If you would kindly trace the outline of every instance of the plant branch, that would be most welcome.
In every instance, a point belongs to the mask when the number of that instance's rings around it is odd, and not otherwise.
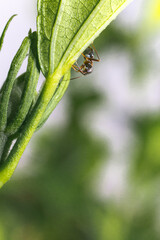
[[[29,118],[26,122],[22,131],[15,144],[10,152],[8,157],[7,158],[4,162],[0,164],[0,188],[9,180],[13,173],[25,149],[39,123],[48,104],[52,98],[53,95],[62,76],[61,75],[57,70],[54,74],[49,76],[46,80],[46,82],[34,108],[33,107],[32,113]]]

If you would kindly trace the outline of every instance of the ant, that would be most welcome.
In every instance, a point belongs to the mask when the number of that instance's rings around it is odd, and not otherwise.
[[[93,61],[99,62],[100,60],[100,58],[96,49],[92,43],[92,47],[89,46],[82,54],[83,58],[84,56],[84,61],[82,65],[80,67],[76,61],[76,65],[72,65],[72,67],[76,72],[80,72],[81,74],[86,75],[92,73],[93,69]],[[97,58],[94,57],[94,51],[96,54]]]
[[[92,47],[89,46],[83,53],[81,53],[84,58],[84,61],[82,65],[80,67],[76,61],[76,65],[72,65],[72,68],[77,72],[79,72],[84,75],[88,75],[88,74],[92,73],[93,69],[93,61],[99,62],[100,60],[100,58],[96,49],[92,43]],[[79,78],[80,78],[80,76],[72,78],[69,80],[73,80]],[[94,51],[96,54],[97,58],[94,58]],[[64,81],[69,81],[67,80],[61,80]]]

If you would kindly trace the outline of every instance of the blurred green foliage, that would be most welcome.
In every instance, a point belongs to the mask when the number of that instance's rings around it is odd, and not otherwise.
[[[136,132],[138,137],[138,141],[135,148],[136,149],[135,154],[135,156],[134,167],[133,167],[135,178],[145,182],[147,181],[147,183],[153,179],[159,178],[160,168],[160,115],[158,114],[154,114],[152,115],[144,116],[137,118],[135,122],[134,121],[135,131]]]
[[[103,160],[106,153],[106,148],[103,141],[94,136],[81,124],[80,117],[85,107],[100,101],[101,96],[93,90],[82,93],[75,92],[70,94],[70,106],[71,110],[68,122],[64,127],[57,129],[49,129],[38,139],[32,163],[39,166],[35,173],[11,183],[7,190],[5,188],[1,191],[0,204],[0,224],[6,229],[11,226],[10,231],[4,231],[4,239],[63,239],[69,240],[80,239],[98,239],[101,226],[101,217],[104,213],[104,206],[97,200],[95,195],[91,189],[92,179]]]

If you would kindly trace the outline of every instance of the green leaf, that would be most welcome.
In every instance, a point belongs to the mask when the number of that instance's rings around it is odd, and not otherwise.
[[[1,162],[1,157],[3,153],[5,145],[7,141],[7,136],[2,132],[0,132],[0,160]]]
[[[17,111],[15,117],[14,115],[14,119],[10,119],[9,124],[7,121],[7,127],[5,131],[8,134],[6,135],[11,135],[15,133],[17,133],[16,132],[22,124],[25,119],[25,118],[28,113],[32,103],[36,89],[37,84],[39,77],[39,66],[37,60],[37,53],[36,49],[37,41],[37,36],[35,32],[30,36],[31,40],[31,46],[29,54],[28,61],[27,70],[24,77],[25,85],[21,99],[18,110]]]
[[[5,35],[10,23],[15,16],[16,16],[16,14],[12,16],[11,17],[8,21],[0,37],[0,50],[1,50],[3,43]]]
[[[54,73],[55,69],[59,67],[60,74],[63,75],[72,65],[77,59],[80,55],[94,40],[105,28],[131,0],[62,0],[57,1],[45,0],[38,0],[38,16],[37,20],[38,30],[38,40],[39,58],[41,69],[45,76],[50,75]]]
[[[7,123],[7,113],[8,109],[9,101],[11,94],[14,82],[15,82],[17,74],[28,52],[30,45],[30,40],[27,36],[23,41],[12,62],[9,70],[7,78],[2,88],[1,95],[2,93],[0,101],[1,102],[0,107],[0,131],[4,131],[5,128]]]
[[[52,31],[52,29],[54,25],[58,9],[59,5],[59,0],[44,2],[46,1],[41,1],[39,0],[38,3],[38,16],[37,20],[39,28],[38,35],[38,39],[39,39],[38,43],[39,59],[41,67],[41,69],[44,75],[47,76],[48,72],[48,63],[50,47],[50,43]]]

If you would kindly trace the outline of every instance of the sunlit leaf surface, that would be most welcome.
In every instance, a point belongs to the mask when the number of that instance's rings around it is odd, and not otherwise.
[[[38,5],[38,40],[39,58],[42,71],[45,76],[52,74],[59,65],[63,67],[62,72],[68,70],[67,67],[72,65],[84,50],[118,14],[131,0],[88,0],[90,1],[82,0],[59,0],[54,1],[46,0],[39,0]]]

